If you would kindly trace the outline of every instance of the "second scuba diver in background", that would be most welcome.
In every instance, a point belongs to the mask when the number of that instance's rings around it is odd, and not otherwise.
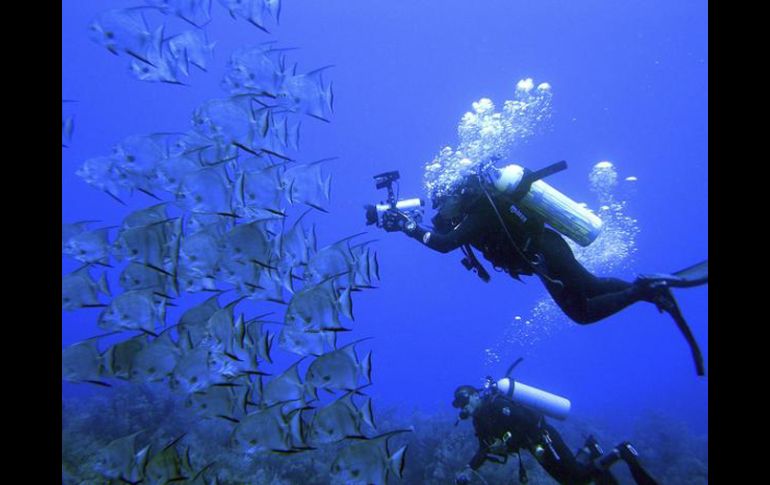
[[[528,478],[520,456],[521,450],[527,450],[535,457],[548,474],[561,484],[578,485],[594,482],[600,485],[618,485],[618,480],[609,472],[609,467],[620,460],[626,461],[636,485],[657,485],[656,481],[644,470],[638,459],[638,454],[630,443],[624,441],[605,455],[593,436],[589,436],[582,448],[574,455],[555,428],[546,422],[545,415],[563,420],[569,411],[570,403],[567,399],[518,382],[508,377],[495,381],[489,377],[484,388],[478,389],[468,385],[459,386],[454,393],[453,407],[460,409],[460,419],[472,418],[474,429],[479,442],[479,448],[466,468],[457,474],[456,481],[458,485],[470,483],[471,477],[487,460],[504,464],[510,454],[519,454],[519,483],[526,483]],[[521,360],[520,359],[509,368],[507,377]]]
[[[444,253],[462,247],[465,257],[462,264],[475,271],[485,282],[490,279],[489,274],[476,258],[471,247],[476,248],[497,269],[501,269],[517,280],[522,275],[537,275],[553,299],[570,319],[580,324],[590,324],[610,316],[636,302],[643,301],[655,304],[660,311],[671,315],[690,345],[698,375],[704,374],[701,352],[671,292],[670,287],[689,287],[708,283],[708,261],[703,262],[673,274],[641,275],[633,283],[610,277],[598,277],[581,265],[560,232],[582,246],[588,246],[600,233],[603,223],[595,214],[540,179],[567,168],[564,161],[534,172],[514,164],[499,169],[491,165],[469,176],[450,194],[436,197],[432,201],[437,213],[432,220],[433,229],[419,224],[419,217],[408,202],[395,199],[391,185],[398,177],[398,171],[375,176],[378,188],[388,187],[389,197],[387,204],[367,205],[367,224],[376,224],[388,231],[402,231],[431,249]]]

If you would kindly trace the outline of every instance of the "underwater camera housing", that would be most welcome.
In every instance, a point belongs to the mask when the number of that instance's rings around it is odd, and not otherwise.
[[[398,195],[394,191],[393,185],[400,177],[399,171],[389,171],[374,176],[376,189],[387,188],[387,197],[386,201],[375,205],[368,204],[364,206],[366,213],[366,224],[371,225],[375,224],[389,232],[401,230],[404,219],[401,215],[405,215],[414,221],[419,223],[422,219],[424,202],[421,198],[398,199]]]

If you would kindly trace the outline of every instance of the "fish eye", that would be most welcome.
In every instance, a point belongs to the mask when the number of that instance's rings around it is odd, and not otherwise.
[[[354,470],[351,470],[351,475],[354,477],[358,477],[360,473],[360,470],[356,469],[352,469]]]
[[[114,33],[111,31],[105,31],[104,33],[105,37],[109,39],[113,39],[114,37]]]
[[[331,377],[327,375],[328,376],[324,376],[323,379],[326,383],[327,382],[331,380]]]
[[[190,382],[192,383],[196,383],[198,380],[197,376],[193,376],[190,378]]]

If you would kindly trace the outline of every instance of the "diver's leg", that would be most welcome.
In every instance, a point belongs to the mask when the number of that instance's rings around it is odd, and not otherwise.
[[[561,484],[570,485],[578,485],[590,483],[596,476],[596,470],[591,464],[579,462],[575,457],[557,430],[549,424],[545,424],[542,435],[538,441],[543,450],[542,454],[537,459],[549,475]],[[600,482],[610,485],[616,485],[617,481]]]
[[[585,442],[584,446],[576,453],[576,459],[593,469],[593,475],[594,483],[598,485],[618,485],[618,481],[609,470],[597,466],[594,462],[597,458],[601,457],[604,453],[597,440],[593,435],[589,435]]]
[[[646,470],[641,465],[638,459],[638,454],[630,443],[624,442],[617,447],[621,457],[627,464],[634,480],[637,485],[658,485],[657,481],[652,478]]]
[[[533,249],[543,255],[544,264],[550,277],[559,281],[561,285],[542,279],[545,285],[554,300],[571,319],[581,324],[593,323],[613,314],[642,299],[645,294],[639,286],[616,278],[599,278],[588,271],[578,262],[569,246],[559,234],[554,231],[546,229],[542,235],[536,239]]]
[[[628,466],[632,476],[637,485],[658,485],[657,481],[652,478],[643,468],[639,462],[638,458],[638,454],[631,444],[627,442],[623,442],[608,453],[599,458],[595,461],[597,469],[608,470],[613,464],[622,459]]]
[[[554,300],[568,317],[580,324],[590,324],[605,318],[639,301],[651,302],[662,312],[668,313],[674,320],[690,346],[698,375],[705,375],[702,355],[693,335],[683,316],[673,295],[665,282],[655,278],[639,278],[632,283],[613,278],[598,278],[585,269],[575,258],[569,246],[559,234],[554,231],[546,229],[539,237],[534,238],[531,250],[542,255],[542,264],[551,279],[559,280],[558,284],[545,278],[541,279]]]
[[[586,317],[592,322],[603,319],[620,311],[634,303],[644,299],[644,294],[637,285],[613,278],[596,278],[596,283],[591,289],[592,294],[586,297],[585,306]]]

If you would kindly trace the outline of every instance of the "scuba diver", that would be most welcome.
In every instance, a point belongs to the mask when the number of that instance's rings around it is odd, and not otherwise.
[[[521,383],[508,377],[495,381],[489,377],[481,390],[468,385],[459,386],[455,391],[452,406],[461,410],[459,420],[471,418],[480,446],[466,467],[456,475],[456,484],[468,484],[473,475],[487,460],[497,463],[506,463],[509,455],[517,454],[519,458],[519,483],[525,483],[529,480],[521,459],[521,450],[528,450],[551,477],[561,484],[573,485],[593,483],[601,485],[615,485],[620,482],[609,472],[609,467],[621,459],[626,463],[636,484],[641,485],[657,485],[656,481],[644,470],[638,459],[638,454],[630,443],[624,442],[605,454],[593,436],[588,437],[583,447],[573,454],[565,443],[558,431],[546,421],[545,415],[564,420],[571,404],[567,399]],[[511,367],[508,374],[523,359],[518,359]]]
[[[553,299],[570,319],[580,324],[590,324],[606,318],[639,301],[652,302],[660,311],[671,315],[690,346],[698,375],[704,374],[701,352],[669,288],[695,286],[708,283],[708,260],[675,273],[641,275],[632,283],[615,278],[595,276],[579,263],[562,235],[566,236],[582,246],[587,246],[599,236],[603,222],[593,213],[544,182],[542,178],[566,169],[566,162],[562,161],[537,171],[531,171],[515,164],[508,165],[500,169],[492,165],[464,176],[462,182],[449,193],[433,197],[433,208],[438,211],[432,220],[433,228],[421,225],[420,199],[397,200],[391,186],[399,176],[397,171],[376,175],[377,188],[388,187],[388,203],[365,206],[368,224],[376,224],[389,232],[401,231],[429,248],[443,253],[462,248],[464,255],[463,264],[487,283],[491,277],[476,257],[472,248],[476,248],[494,267],[519,280],[522,275],[537,275]]]

